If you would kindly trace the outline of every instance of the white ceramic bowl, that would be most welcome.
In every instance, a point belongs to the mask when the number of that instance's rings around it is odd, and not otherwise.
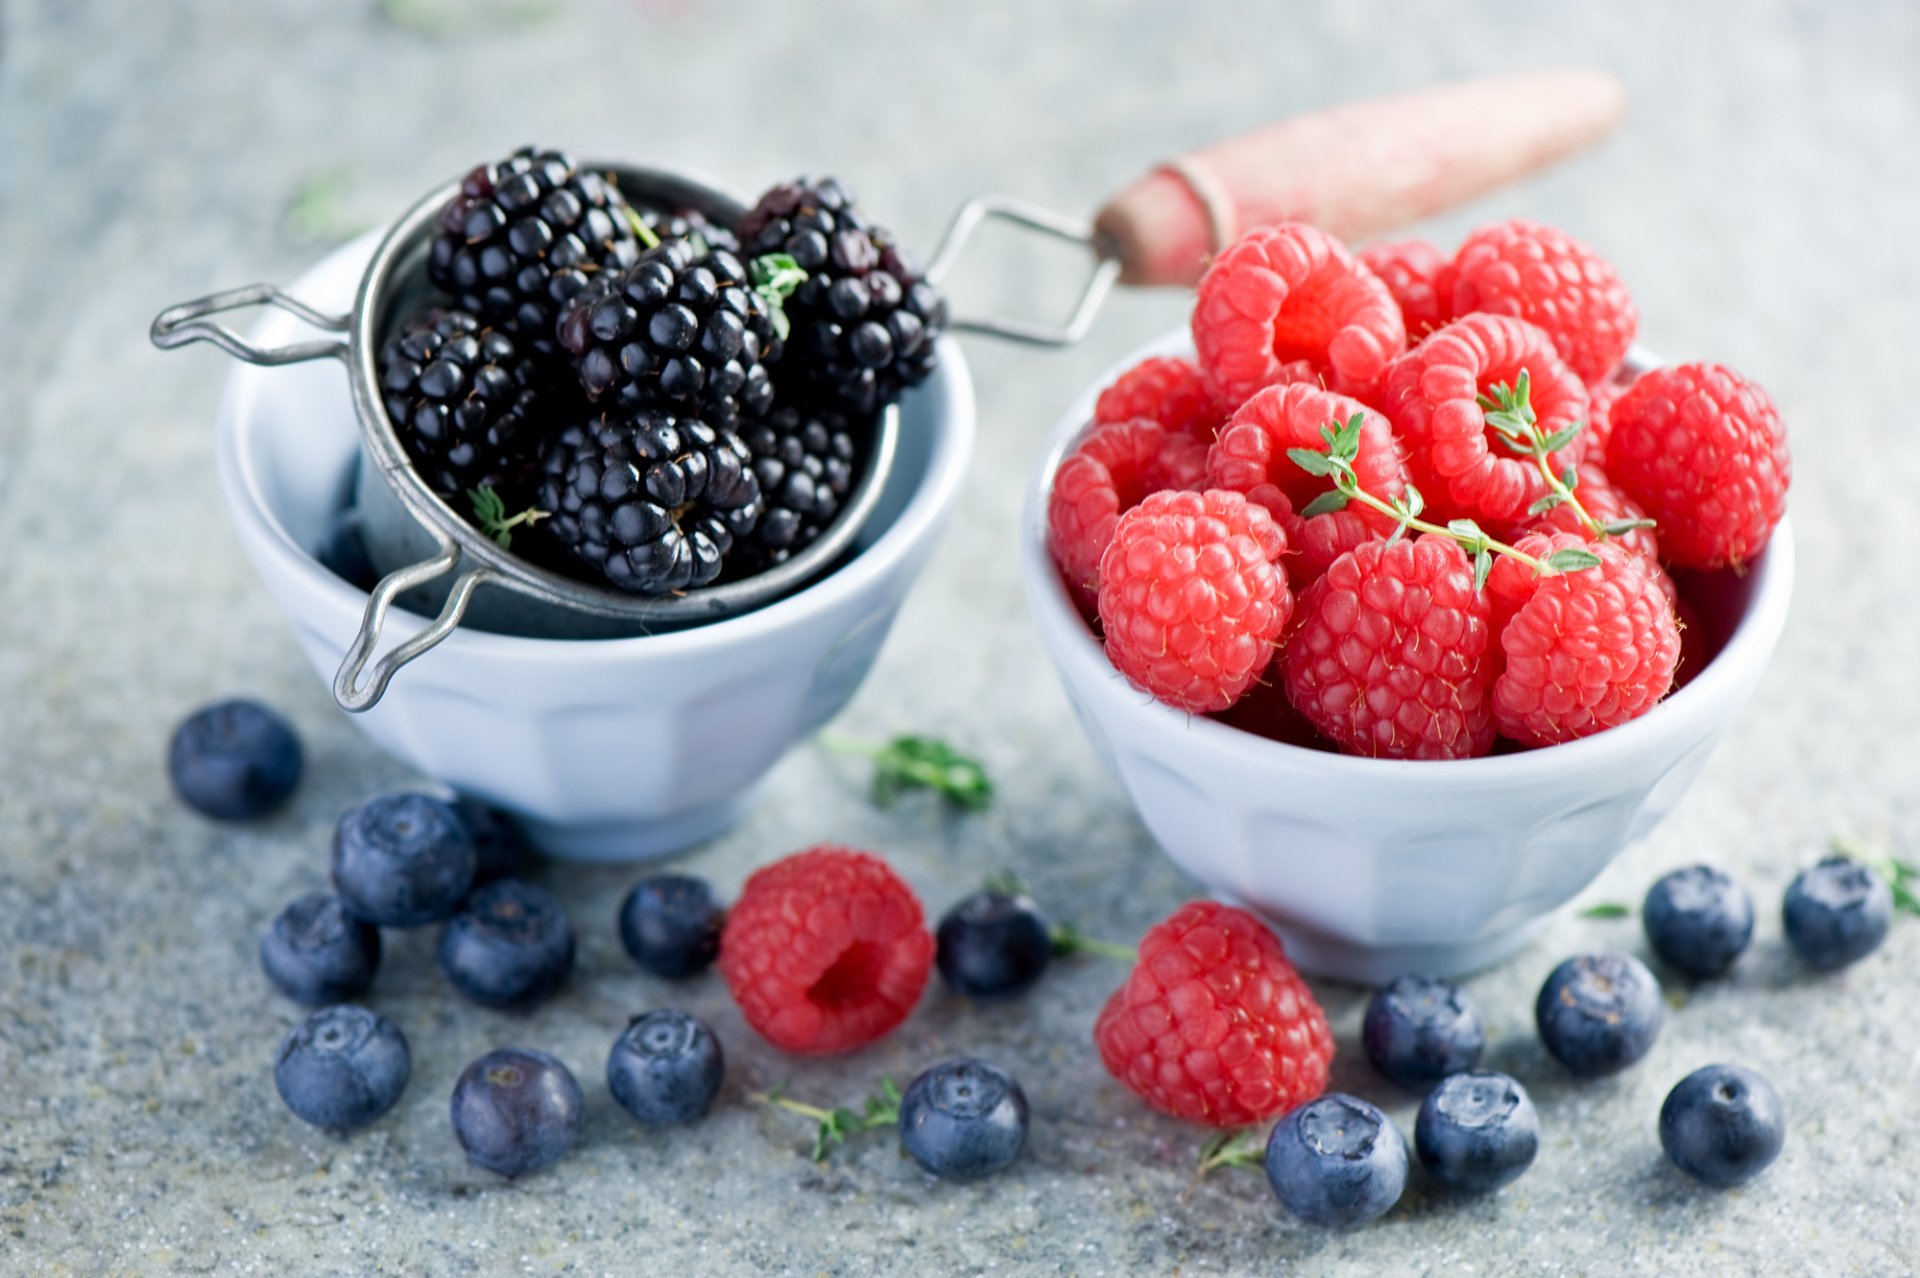
[[[1627,843],[1647,833],[1678,801],[1759,679],[1784,626],[1794,570],[1792,531],[1785,522],[1743,579],[1721,574],[1704,593],[1704,624],[1727,635],[1718,655],[1688,683],[1642,718],[1578,741],[1529,752],[1459,761],[1395,761],[1349,757],[1283,744],[1168,707],[1127,684],[1076,610],[1046,549],[1046,500],[1057,465],[1090,420],[1096,390],[1144,355],[1189,351],[1180,338],[1167,338],[1121,362],[1061,418],[1028,495],[1021,531],[1022,572],[1038,629],[1087,734],[1170,859],[1216,894],[1251,906],[1272,922],[1300,967],[1323,975],[1375,985],[1407,972],[1457,974],[1494,963],[1525,943],[1532,927],[1583,889]]]
[[[943,338],[937,374],[902,400],[901,447],[879,505],[859,534],[859,553],[836,571],[785,599],[739,617],[674,633],[616,640],[550,640],[510,637],[463,628],[398,673],[382,701],[352,719],[384,750],[421,771],[514,813],[537,845],[554,855],[597,860],[640,859],[674,852],[726,828],[744,809],[756,783],[789,748],[818,729],[842,707],[867,673],[907,592],[933,550],[966,470],[976,423],[967,365],[956,343]],[[279,368],[235,367],[220,405],[217,442],[219,472],[234,523],[250,559],[291,622],[309,660],[328,687],[360,622],[367,596],[323,568],[310,553],[352,484],[359,437],[345,373],[336,361]],[[347,311],[378,236],[368,236],[329,256],[288,291],[321,310]],[[303,335],[299,320],[271,311],[254,332],[258,341],[275,344]],[[422,629],[425,621],[397,611],[389,621],[383,649]]]

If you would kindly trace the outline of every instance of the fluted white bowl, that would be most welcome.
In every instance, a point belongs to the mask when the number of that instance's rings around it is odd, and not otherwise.
[[[964,476],[975,430],[975,399],[959,345],[943,338],[936,375],[903,398],[900,449],[877,508],[862,528],[855,557],[806,588],[756,611],[692,629],[628,639],[558,640],[513,637],[462,628],[399,672],[379,704],[352,719],[381,748],[415,768],[514,814],[538,846],[553,855],[600,860],[636,860],[677,851],[728,826],[744,809],[757,782],[790,747],[812,734],[844,705],[870,669],[901,603],[933,550]],[[368,597],[318,563],[311,552],[352,485],[359,436],[344,370],[329,361],[282,368],[235,366],[219,408],[217,455],[222,487],[244,550],[288,618],[309,661],[328,687],[355,633]],[[329,256],[288,290],[322,311],[347,311],[378,235],[363,238]],[[271,311],[254,332],[270,345],[302,335],[299,320]],[[424,620],[395,612],[382,650],[425,627]]]
[[[1090,421],[1097,389],[1145,355],[1188,352],[1183,336],[1171,336],[1138,351],[1077,399],[1060,420],[1027,495],[1020,537],[1023,578],[1041,637],[1089,738],[1168,857],[1213,893],[1256,909],[1273,925],[1302,969],[1372,985],[1409,971],[1453,975],[1492,964],[1521,947],[1536,925],[1582,890],[1630,842],[1644,835],[1674,807],[1758,682],[1783,630],[1794,573],[1792,528],[1784,521],[1746,575],[1703,578],[1693,602],[1709,632],[1725,635],[1718,653],[1684,686],[1640,719],[1577,741],[1520,753],[1457,761],[1399,761],[1349,757],[1281,743],[1166,706],[1127,683],[1077,610],[1046,548],[1046,505],[1056,468]]]

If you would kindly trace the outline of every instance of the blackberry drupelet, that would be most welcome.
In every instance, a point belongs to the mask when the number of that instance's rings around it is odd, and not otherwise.
[[[769,366],[782,351],[771,306],[750,284],[747,268],[736,255],[720,249],[700,255],[688,239],[668,239],[645,252],[630,269],[597,282],[565,307],[556,329],[561,346],[571,357],[587,396],[621,411],[670,407],[695,415],[718,427],[734,427],[743,416],[758,417],[772,409],[773,389]]]
[[[697,419],[656,410],[566,428],[543,451],[539,506],[553,513],[545,532],[602,580],[622,590],[643,595],[660,595],[712,583],[737,540],[752,532],[763,503],[748,451],[735,434]]]
[[[467,311],[430,308],[412,315],[381,349],[378,360],[381,389],[386,410],[416,469],[435,491],[455,499],[472,487],[504,485],[515,467],[512,453],[531,444],[540,403],[538,365],[509,334],[486,326]]]
[[[930,374],[936,361],[935,339],[947,324],[947,302],[885,230],[868,222],[836,179],[801,181],[773,186],[737,225],[745,256],[752,261],[768,254],[788,254],[809,276],[786,302],[790,353],[782,367],[782,378],[810,388],[844,408],[857,413],[874,413]]]
[[[871,439],[871,423],[852,425],[844,415],[831,411],[804,412],[791,405],[781,405],[766,418],[743,425],[739,433],[751,456],[766,508],[752,534],[741,542],[730,566],[735,575],[748,575],[782,562],[809,546],[840,512],[854,481],[857,452],[855,438]]]
[[[554,351],[553,330],[561,308],[599,273],[630,266],[640,252],[626,202],[616,187],[601,174],[582,172],[565,153],[528,147],[471,171],[441,215],[439,231],[430,249],[428,267],[432,282],[453,296],[459,306],[515,333],[537,354]]]

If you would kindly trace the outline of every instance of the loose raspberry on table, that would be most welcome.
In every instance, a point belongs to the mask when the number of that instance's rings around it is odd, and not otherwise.
[[[1093,1033],[1105,1067],[1116,1079],[1157,1110],[1179,1118],[1223,1128],[1246,1126],[1296,1106],[1324,1092],[1335,1047],[1328,1023],[1311,990],[1289,962],[1278,939],[1251,913],[1210,901],[1194,901],[1148,931],[1140,944],[1138,961],[1126,982],[1107,1000]]]
[[[1119,517],[1154,491],[1198,489],[1204,476],[1207,446],[1187,434],[1147,419],[1097,423],[1059,466],[1048,499],[1048,547],[1063,576],[1085,613],[1096,612],[1101,559]]]
[[[914,892],[882,861],[869,853],[824,844],[765,866],[750,876],[725,922],[718,965],[748,1024],[777,1047],[797,1054],[824,1055],[848,1052],[883,1037],[903,1022],[913,1009],[928,979],[935,947]]]
[[[1126,371],[1097,397],[1094,414],[1095,423],[1120,422],[1141,419],[1150,420],[1173,432],[1182,433],[1209,444],[1233,408],[1205,378],[1196,363],[1183,357],[1148,357]]]
[[[1407,470],[1434,510],[1498,523],[1516,518],[1549,490],[1538,465],[1490,425],[1481,399],[1501,387],[1516,387],[1527,374],[1530,404],[1541,437],[1550,437],[1585,420],[1589,398],[1580,380],[1557,355],[1545,332],[1528,323],[1507,317],[1475,314],[1448,323],[1387,367],[1382,405],[1407,449]],[[1551,453],[1547,461],[1557,475],[1571,459],[1568,447]]]
[[[1364,542],[1391,533],[1395,521],[1372,509],[1356,506],[1303,518],[1302,512],[1328,489],[1327,480],[1302,469],[1287,456],[1290,449],[1318,450],[1324,446],[1322,429],[1361,417],[1359,451],[1352,464],[1361,486],[1388,501],[1401,495],[1405,487],[1404,467],[1391,425],[1382,414],[1353,399],[1303,383],[1269,386],[1255,394],[1235,412],[1207,454],[1206,487],[1241,492],[1270,511],[1286,533],[1291,554],[1286,564],[1292,585],[1301,588],[1319,576],[1338,556]]]
[[[1613,480],[1657,521],[1661,548],[1669,563],[1704,568],[1744,565],[1762,550],[1785,511],[1791,468],[1785,425],[1763,388],[1723,365],[1694,363],[1648,371],[1614,404],[1606,467]]]
[[[1270,665],[1295,602],[1278,559],[1286,551],[1286,535],[1266,510],[1237,492],[1157,492],[1120,517],[1101,562],[1098,604],[1109,660],[1135,685],[1169,705],[1198,714],[1230,707]]]
[[[1520,317],[1544,329],[1562,358],[1584,382],[1595,383],[1606,377],[1624,356],[1635,334],[1638,318],[1630,295],[1615,269],[1587,245],[1558,229],[1518,218],[1478,229],[1461,244],[1447,273],[1452,295],[1447,300],[1454,317],[1477,312]]]
[[[1378,242],[1364,246],[1356,253],[1358,260],[1382,280],[1400,308],[1408,340],[1413,343],[1452,317],[1450,304],[1451,282],[1446,275],[1450,260],[1437,247],[1423,240],[1411,239],[1403,241]]]
[[[1641,716],[1669,693],[1682,646],[1673,606],[1644,560],[1610,541],[1588,544],[1578,533],[1525,537],[1517,548],[1542,560],[1555,550],[1576,546],[1599,557],[1601,563],[1588,569],[1537,576],[1507,559],[1496,565],[1488,583],[1497,614],[1511,613],[1499,631],[1505,666],[1493,686],[1493,716],[1500,733],[1524,745],[1549,745],[1585,736]]]
[[[1305,591],[1282,664],[1287,698],[1315,727],[1347,753],[1384,758],[1445,759],[1488,754],[1493,744],[1492,692],[1498,668],[1488,597],[1475,586],[1473,562],[1459,544],[1441,537],[1423,537],[1367,543],[1337,559],[1321,579]]]
[[[1332,374],[1358,386],[1372,381],[1407,342],[1399,307],[1384,284],[1331,235],[1299,222],[1252,230],[1217,257],[1199,282],[1191,328],[1202,371],[1230,402],[1240,403],[1266,385]]]

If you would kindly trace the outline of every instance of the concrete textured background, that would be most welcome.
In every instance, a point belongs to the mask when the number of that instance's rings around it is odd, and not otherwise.
[[[0,12],[0,952],[0,1273],[723,1273],[1910,1274],[1920,1267],[1920,1038],[1910,974],[1920,960],[1920,923],[1903,920],[1882,952],[1842,976],[1808,976],[1784,953],[1775,910],[1786,880],[1839,830],[1916,850],[1914,568],[1905,547],[1920,471],[1911,407],[1919,401],[1920,8],[1903,4],[1472,4],[949,5],[399,0],[4,0]],[[1756,947],[1728,982],[1671,989],[1678,1009],[1650,1058],[1618,1080],[1575,1086],[1547,1062],[1531,1034],[1531,995],[1556,959],[1580,947],[1643,948],[1636,922],[1576,919],[1471,987],[1491,1019],[1493,1061],[1533,1087],[1546,1129],[1536,1169],[1495,1199],[1456,1203],[1419,1189],[1375,1227],[1328,1235],[1287,1220],[1255,1173],[1189,1183],[1202,1133],[1153,1116],[1101,1073],[1087,1033],[1117,969],[1073,963],[1013,1009],[973,1009],[936,992],[885,1045],[830,1063],[788,1061],[752,1039],[714,977],[677,991],[636,975],[615,942],[610,917],[632,871],[552,871],[581,928],[580,970],[565,996],[524,1017],[461,1005],[433,969],[429,936],[396,934],[371,1000],[411,1037],[416,1075],[394,1113],[348,1141],[307,1130],[278,1105],[268,1061],[295,1009],[268,991],[251,958],[256,931],[286,897],[321,883],[332,820],[363,795],[410,781],[337,714],[240,555],[216,496],[209,426],[225,360],[152,351],[144,328],[160,306],[224,285],[295,276],[332,241],[394,213],[428,184],[527,140],[701,167],[744,189],[799,171],[838,171],[911,243],[928,245],[962,197],[991,188],[1082,211],[1160,155],[1294,110],[1480,72],[1577,61],[1612,68],[1631,86],[1632,118],[1604,148],[1427,228],[1445,243],[1489,215],[1556,220],[1610,254],[1636,292],[1654,349],[1733,362],[1770,385],[1792,424],[1802,573],[1792,624],[1762,691],[1678,812],[1602,877],[1586,900],[1633,901],[1663,869],[1704,857],[1741,872],[1763,907]],[[936,911],[1002,865],[1095,933],[1129,940],[1194,890],[1159,855],[1080,737],[1026,620],[1012,555],[1019,487],[1060,404],[1124,349],[1181,321],[1178,296],[1120,297],[1082,348],[1057,355],[972,343],[983,435],[957,522],[843,728],[935,730],[982,754],[1003,788],[991,814],[956,820],[923,803],[871,810],[855,770],[808,747],[783,762],[753,817],[685,863],[731,892],[756,862],[828,837],[884,850]],[[1031,1151],[1010,1173],[972,1188],[931,1183],[879,1137],[810,1164],[803,1123],[747,1103],[747,1092],[789,1079],[795,1094],[836,1103],[960,1048],[996,1058],[1021,1076],[1035,1107]],[[508,1041],[547,1047],[575,1067],[590,1097],[586,1140],[558,1170],[509,1186],[466,1167],[447,1128],[446,1096],[466,1060]],[[309,745],[309,775],[288,811],[254,828],[215,828],[171,800],[160,761],[170,726],[196,703],[242,691],[286,708]],[[1792,1116],[1787,1153],[1764,1178],[1734,1193],[1696,1192],[1662,1162],[1653,1130],[1661,1096],[1686,1071],[1720,1058],[1750,1063],[1775,1080]],[[713,1020],[734,1063],[718,1112],[693,1131],[644,1135],[606,1097],[600,1063],[627,1014],[672,998]],[[1357,1062],[1358,991],[1321,985],[1342,1048],[1335,1083],[1381,1100],[1409,1130],[1413,1108]],[[1018,306],[1064,275],[1010,252],[974,260],[965,300]]]

